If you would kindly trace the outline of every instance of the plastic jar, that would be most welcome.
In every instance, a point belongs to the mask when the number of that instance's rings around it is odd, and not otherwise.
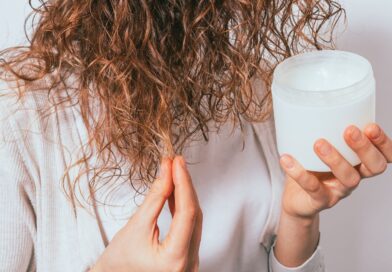
[[[365,58],[349,52],[330,50],[324,50],[300,54],[287,59],[278,65],[274,72],[272,87],[272,92],[274,113],[278,150],[280,155],[287,153],[296,158],[307,170],[325,172],[331,171],[318,157],[313,149],[315,141],[320,138],[325,138],[353,165],[359,164],[360,160],[346,143],[343,137],[344,130],[351,124],[363,129],[369,122],[375,122],[375,81],[371,64]]]

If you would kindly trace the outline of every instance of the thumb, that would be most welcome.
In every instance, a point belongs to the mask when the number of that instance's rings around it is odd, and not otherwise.
[[[173,181],[175,189],[174,190],[174,212],[172,222],[168,233],[163,243],[164,243],[166,248],[170,248],[170,251],[180,254],[188,253],[190,243],[196,220],[198,215],[199,207],[197,197],[193,187],[191,178],[186,168],[185,162],[182,157],[175,157],[173,164]]]
[[[138,212],[141,216],[139,217],[143,220],[145,224],[151,225],[155,224],[156,221],[166,201],[172,193],[174,188],[172,176],[172,160],[168,158],[163,158],[160,167],[160,173],[159,178],[154,181],[150,188],[148,193],[145,198],[141,206],[139,207]]]

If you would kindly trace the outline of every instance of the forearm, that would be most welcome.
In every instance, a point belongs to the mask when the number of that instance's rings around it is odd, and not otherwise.
[[[302,218],[294,217],[282,212],[274,251],[276,258],[284,265],[288,267],[297,267],[306,261],[314,252],[317,246],[319,238],[319,217],[318,215],[313,218]]]

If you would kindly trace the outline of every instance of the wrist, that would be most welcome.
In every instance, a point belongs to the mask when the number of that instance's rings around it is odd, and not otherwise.
[[[289,222],[290,224],[294,224],[303,227],[308,228],[318,224],[319,220],[319,213],[316,213],[312,215],[308,215],[306,216],[294,214],[289,213],[284,210],[282,210],[281,217],[281,222]]]
[[[296,267],[302,264],[313,254],[317,247],[320,235],[319,228],[319,216],[317,212],[314,216],[302,216],[294,215],[282,210],[274,251],[276,257],[279,262],[288,267]]]

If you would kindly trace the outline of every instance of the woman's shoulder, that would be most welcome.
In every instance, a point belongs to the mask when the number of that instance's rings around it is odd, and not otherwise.
[[[28,108],[33,108],[33,103],[32,96],[23,94],[23,87],[15,81],[0,80],[0,124],[3,126],[13,126],[13,123],[27,124],[31,115],[27,111]],[[11,131],[3,131],[3,133],[11,133]]]
[[[66,104],[73,105],[76,103],[67,103],[65,94],[67,91],[63,84],[55,83],[53,78],[54,74],[49,74],[40,79],[26,83],[26,81],[0,78],[0,118],[1,122],[6,122],[17,123],[18,127],[22,128],[33,123],[41,123],[63,109]]]
[[[11,139],[26,156],[32,160],[36,160],[46,154],[49,149],[51,153],[61,152],[64,148],[60,137],[64,137],[67,139],[75,139],[74,135],[76,127],[75,122],[75,112],[72,108],[76,103],[68,104],[64,97],[64,89],[58,85],[52,84],[49,74],[47,77],[28,84],[24,84],[16,81],[0,81],[0,126],[2,139]]]

